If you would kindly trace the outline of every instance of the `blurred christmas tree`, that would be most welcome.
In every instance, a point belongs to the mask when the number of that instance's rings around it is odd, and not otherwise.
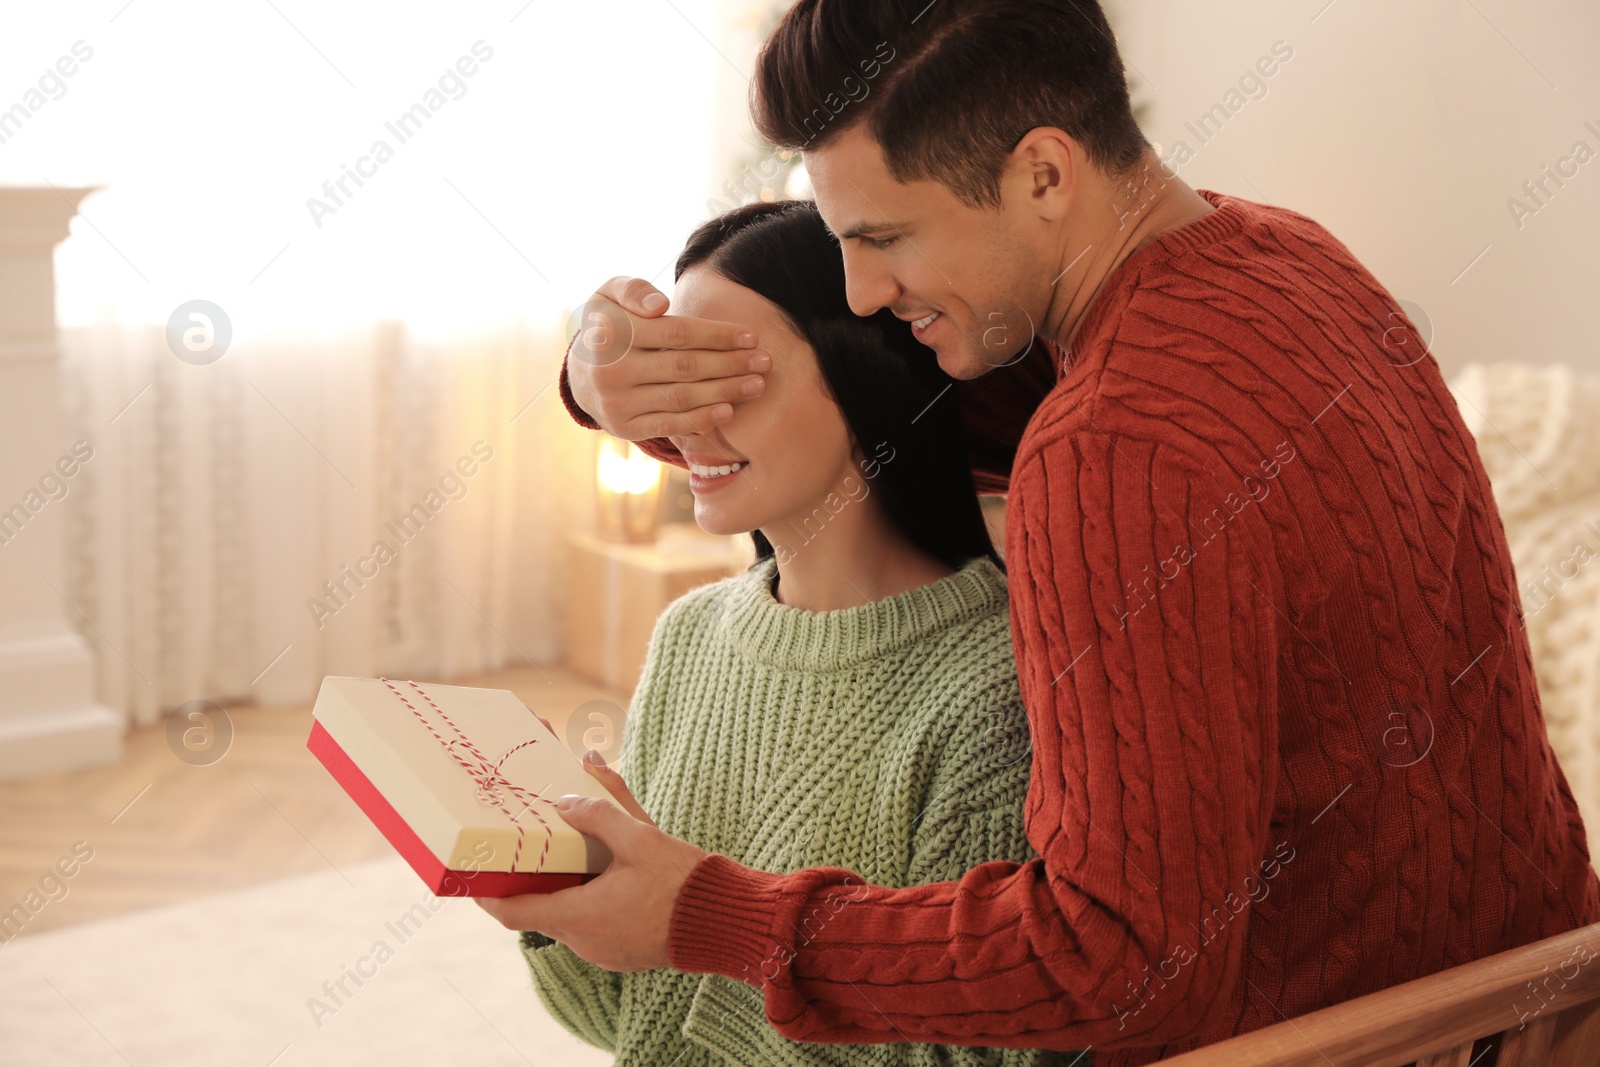
[[[755,142],[745,137],[751,149],[738,159],[731,175],[723,184],[720,208],[728,208],[755,200],[770,202],[780,199],[809,198],[812,190],[801,165],[801,153]],[[752,31],[756,40],[766,41],[792,3],[792,0],[749,0],[739,22]],[[712,208],[720,206],[713,201]]]

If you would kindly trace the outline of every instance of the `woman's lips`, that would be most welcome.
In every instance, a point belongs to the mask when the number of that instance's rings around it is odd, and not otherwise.
[[[697,494],[711,492],[723,488],[731,482],[741,477],[751,464],[743,462],[738,470],[725,475],[707,476],[690,471],[690,485],[691,491]]]

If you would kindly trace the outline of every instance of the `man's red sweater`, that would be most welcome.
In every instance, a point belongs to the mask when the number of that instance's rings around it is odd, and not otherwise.
[[[1108,279],[1086,314],[1070,354],[1041,342],[1020,363],[957,386],[981,490],[1009,492],[1006,546],[1017,666],[1034,742],[1025,820],[1038,860],[984,863],[956,882],[861,893],[844,888],[842,868],[770,875],[712,854],[695,869],[679,896],[669,931],[673,967],[740,978],[764,989],[767,1018],[787,1038],[841,1042],[905,1041],[1096,1050],[1095,1063],[1141,1064],[1600,920],[1600,894],[1578,811],[1546,735],[1507,542],[1480,456],[1433,359],[1392,297],[1326,229],[1301,214],[1200,190],[1217,210],[1134,251]],[[563,366],[561,392],[574,419],[595,426],[573,400]],[[683,465],[669,441],[645,442],[652,455]]]

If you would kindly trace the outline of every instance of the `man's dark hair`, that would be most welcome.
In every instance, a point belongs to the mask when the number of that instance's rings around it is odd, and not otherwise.
[[[936,180],[971,207],[999,207],[999,176],[1006,157],[1027,132],[1042,125],[1059,128],[1082,145],[1091,162],[1113,178],[1129,174],[1148,145],[1133,114],[1123,63],[1101,5],[1091,0],[798,0],[762,46],[751,88],[751,116],[759,134],[777,148],[812,151],[860,122],[882,148],[889,171],[897,181]]]
[[[950,390],[952,382],[904,323],[885,307],[864,318],[853,313],[847,301],[842,253],[813,201],[754,201],[706,221],[690,236],[676,263],[674,279],[700,264],[771,302],[814,351],[823,382],[872,469],[864,473],[890,521],[922,551],[956,569],[979,555],[1004,566],[987,530],[969,466],[959,408]],[[758,529],[752,533],[758,562],[775,554],[772,544]]]

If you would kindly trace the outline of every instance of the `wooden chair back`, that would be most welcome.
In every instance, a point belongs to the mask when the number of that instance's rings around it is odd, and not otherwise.
[[[1600,1067],[1600,926],[1594,924],[1298,1017],[1162,1061],[1164,1067],[1441,1067]]]

